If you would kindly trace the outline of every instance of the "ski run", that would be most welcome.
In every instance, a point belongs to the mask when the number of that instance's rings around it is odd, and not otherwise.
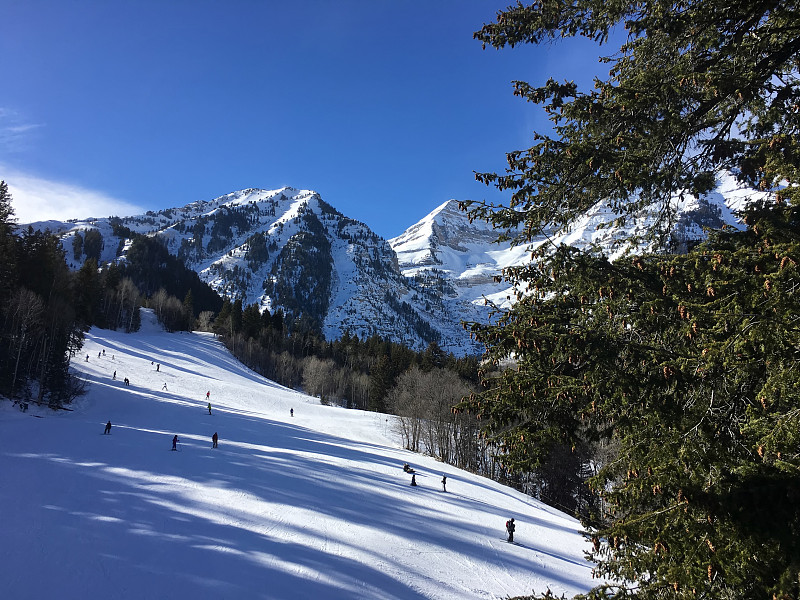
[[[402,449],[391,416],[321,405],[318,400],[275,384],[240,365],[210,333],[165,334],[145,309],[141,332],[130,334],[93,328],[72,367],[89,381],[88,392],[63,412],[32,405],[24,414],[9,401],[0,402],[0,596],[10,600],[101,598],[110,599],[392,599],[415,600],[498,599],[548,590],[569,596],[592,588],[592,565],[583,558],[588,547],[577,521],[513,489]],[[515,545],[505,542],[505,522],[515,518]],[[415,470],[416,488],[402,468],[406,462]],[[447,476],[447,492],[442,491],[441,476]],[[218,433],[218,448],[212,448],[213,433]]]

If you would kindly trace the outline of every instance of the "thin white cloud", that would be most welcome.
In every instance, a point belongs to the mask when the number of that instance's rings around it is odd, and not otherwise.
[[[90,217],[127,216],[146,212],[141,207],[126,201],[118,199],[99,191],[91,190],[69,183],[54,181],[26,174],[0,165],[0,180],[5,180],[12,196],[12,204],[17,222],[21,224],[39,221],[54,220],[80,219]]]
[[[36,135],[36,131],[44,127],[44,124],[29,122],[20,112],[4,107],[0,107],[0,149],[8,153],[13,153],[22,152],[28,149]]]

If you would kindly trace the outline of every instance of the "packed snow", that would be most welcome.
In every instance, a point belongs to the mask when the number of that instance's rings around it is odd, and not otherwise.
[[[92,328],[73,368],[90,382],[87,393],[64,412],[33,405],[24,413],[7,401],[0,402],[2,485],[0,489],[0,576],[3,597],[16,600],[49,598],[336,599],[487,599],[542,592],[572,595],[593,586],[586,543],[575,520],[513,489],[402,449],[388,416],[321,405],[318,400],[275,384],[241,366],[211,334],[167,334],[159,329],[151,312],[143,311],[143,329],[134,335]],[[513,516],[516,521],[516,545],[505,541],[504,523]],[[416,470],[417,487],[411,487],[404,462]],[[219,448],[212,448],[211,435],[218,432]],[[173,435],[178,435],[177,451],[171,451]],[[442,490],[441,476],[447,475],[446,492]]]

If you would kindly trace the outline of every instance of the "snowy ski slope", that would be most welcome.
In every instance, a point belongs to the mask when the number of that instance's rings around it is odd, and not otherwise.
[[[210,334],[164,334],[146,310],[141,333],[129,334],[93,329],[73,366],[92,382],[86,395],[68,411],[54,412],[34,406],[25,414],[3,400],[0,407],[0,597],[9,600],[60,598],[147,599],[437,599],[441,600],[502,598],[548,589],[570,595],[592,587],[591,566],[582,556],[587,547],[577,521],[509,488],[402,449],[386,415],[322,406],[317,400],[275,384],[242,367]],[[504,522],[516,518],[518,546],[504,542]],[[418,471],[416,488],[401,468],[405,461]],[[171,452],[171,438],[180,437],[179,452]],[[219,448],[211,449],[211,434],[219,433]],[[441,492],[441,474],[447,474],[447,493]],[[108,419],[113,425],[110,436],[102,433]],[[212,415],[207,412],[206,391],[210,391]]]

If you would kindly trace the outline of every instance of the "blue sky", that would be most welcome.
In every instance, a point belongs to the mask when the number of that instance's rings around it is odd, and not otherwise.
[[[475,182],[473,171],[503,170],[506,152],[531,145],[531,132],[549,127],[541,110],[512,96],[512,79],[541,83],[549,76],[589,83],[590,73],[604,73],[597,60],[599,50],[585,42],[485,51],[471,36],[511,0],[229,0],[113,0],[0,0],[0,178],[9,182],[19,222],[42,219],[133,214],[147,210],[180,206],[248,187],[313,189],[343,214],[364,222],[380,235],[393,238],[448,198],[504,200],[496,191]]]

